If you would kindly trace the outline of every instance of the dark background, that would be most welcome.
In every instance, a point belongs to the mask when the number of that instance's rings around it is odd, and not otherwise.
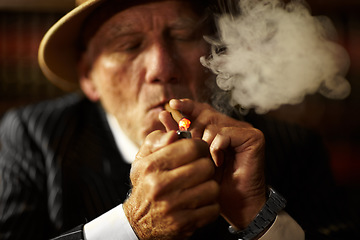
[[[351,65],[347,77],[352,87],[352,94],[344,100],[330,100],[318,95],[309,95],[302,104],[291,106],[285,106],[268,114],[280,119],[300,124],[317,132],[322,136],[330,154],[332,167],[336,182],[340,186],[344,188],[346,193],[350,196],[355,207],[360,200],[360,90],[360,0],[307,0],[314,15],[326,15],[332,20],[339,34],[339,43],[347,49],[351,59]],[[7,0],[0,0],[0,118],[7,109],[58,96],[65,93],[49,83],[42,74],[37,63],[37,50],[41,39],[48,28],[74,5],[72,0],[23,0],[19,1]]]

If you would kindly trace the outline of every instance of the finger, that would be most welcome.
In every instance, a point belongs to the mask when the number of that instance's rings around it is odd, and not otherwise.
[[[216,166],[216,167],[220,167],[223,164],[225,156],[225,151],[229,146],[230,142],[230,138],[227,136],[218,133],[219,130],[217,126],[212,125],[208,125],[204,131],[202,139],[208,143],[209,145],[210,153],[213,160]]]
[[[207,142],[209,146],[210,146],[216,135],[218,130],[218,127],[217,127],[213,125],[208,125],[204,130],[202,138],[205,142]]]
[[[171,191],[171,189],[187,189],[198,185],[210,179],[214,176],[215,171],[214,164],[209,158],[202,158],[200,159],[172,170],[165,173],[163,177],[165,181],[162,181],[168,185],[163,191]]]
[[[172,117],[170,113],[166,111],[162,111],[159,115],[159,119],[161,122],[165,127],[166,131],[177,130],[178,130],[178,124]]]
[[[178,110],[184,114],[188,115],[192,115],[193,113],[194,106],[194,102],[192,100],[188,99],[171,99],[169,102],[169,106],[174,109]]]
[[[178,169],[167,171],[154,172],[150,174],[145,175],[143,181],[146,191],[144,194],[148,196],[148,198],[157,201],[162,201],[169,202],[169,207],[173,209],[182,208],[186,205],[187,206],[193,204],[197,207],[198,205],[197,201],[203,204],[214,200],[219,191],[218,187],[216,182],[212,180],[215,172],[213,161],[204,158],[189,164],[187,164],[192,166],[189,170],[189,166],[183,166]],[[202,199],[204,198],[208,198],[208,200]],[[209,183],[210,180],[213,183]],[[199,198],[199,201],[195,200]],[[186,192],[186,194],[182,193]]]
[[[231,127],[224,127],[219,131],[218,135],[226,136],[230,138],[229,139],[228,141],[222,142],[223,138],[219,137],[219,142],[214,145],[218,148],[224,149],[228,147],[232,147],[235,151],[240,152],[245,150],[251,147],[252,148],[259,148],[263,147],[265,142],[263,133],[259,130],[255,128],[249,127],[245,128]]]
[[[188,99],[172,99],[169,103],[171,107],[178,110],[182,112],[189,118],[192,123],[191,124],[190,129],[194,138],[202,138],[203,133],[205,128],[209,123],[210,122],[212,122],[211,116],[213,115],[211,111],[209,105],[200,103],[196,103],[192,100]]]
[[[200,109],[206,105],[200,103],[196,103],[192,100],[188,99],[173,99],[169,101],[169,103],[170,107],[179,111],[185,115],[187,117],[191,118],[190,120],[196,121],[194,120],[198,118],[198,117],[201,112],[202,109]]]
[[[176,133],[171,131],[166,133],[163,132],[159,130],[158,130],[151,133],[146,137],[144,142],[140,148],[136,158],[142,158],[152,153],[169,144],[173,142],[177,139],[176,137]]]
[[[210,180],[191,188],[187,189],[181,193],[181,194],[180,198],[184,199],[182,203],[181,204],[182,208],[187,209],[194,209],[199,208],[216,203],[219,196],[220,190],[220,188],[217,182],[213,180]],[[180,202],[182,201],[181,199]]]
[[[143,170],[141,169],[144,169],[144,163],[143,159],[147,157],[152,154],[152,153],[157,151],[163,147],[175,141],[176,141],[177,137],[176,133],[174,131],[172,132],[165,133],[159,130],[151,133],[147,136],[143,144],[140,148],[140,149],[136,155],[134,160],[131,166],[130,174],[132,183],[134,184]]]
[[[215,160],[216,165],[220,166],[223,160],[224,154],[230,148],[236,154],[242,153],[243,159],[261,158],[263,154],[263,151],[265,143],[264,137],[261,131],[257,129],[253,128],[245,128],[223,127],[218,133],[212,142],[210,146],[210,152],[212,156]],[[243,161],[244,165],[245,164],[250,162]],[[238,162],[239,164],[242,162]]]
[[[194,210],[185,211],[184,213],[185,215],[188,219],[192,219],[192,224],[195,229],[200,228],[216,220],[216,219],[220,214],[220,207],[218,203],[212,203],[214,204],[204,206],[200,208],[198,208]]]
[[[194,161],[194,160],[210,156],[209,149],[207,143],[199,139],[182,139],[184,140],[174,142],[166,146],[151,154],[147,157],[145,161],[136,161],[136,163],[141,165],[144,170],[149,173],[153,172],[166,171],[174,169]]]
[[[210,152],[216,166],[218,167],[222,165],[224,161],[225,153],[226,149],[228,149],[230,145],[231,140],[229,136],[228,135],[224,135],[220,133],[216,135],[212,141],[210,147]]]

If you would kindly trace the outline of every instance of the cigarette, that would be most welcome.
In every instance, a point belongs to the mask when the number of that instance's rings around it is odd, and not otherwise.
[[[179,123],[180,120],[184,118],[184,117],[179,111],[174,109],[170,107],[168,103],[166,103],[165,106],[165,110],[168,111],[176,122]]]

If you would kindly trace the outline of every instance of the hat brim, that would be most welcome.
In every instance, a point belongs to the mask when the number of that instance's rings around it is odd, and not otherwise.
[[[105,1],[103,0],[90,0],[75,8],[63,17],[50,28],[43,38],[40,44],[38,54],[38,61],[41,69],[46,77],[57,86],[66,91],[70,91],[78,89],[78,79],[77,68],[79,56],[79,51],[77,48],[78,37],[84,22],[89,15]]]

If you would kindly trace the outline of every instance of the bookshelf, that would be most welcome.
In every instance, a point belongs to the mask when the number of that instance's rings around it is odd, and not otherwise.
[[[17,11],[0,11],[0,115],[9,108],[48,98],[64,93],[46,80],[39,67],[37,61],[37,55],[38,47],[43,36],[49,27],[58,19],[63,15],[63,13],[53,12],[39,12]]]

